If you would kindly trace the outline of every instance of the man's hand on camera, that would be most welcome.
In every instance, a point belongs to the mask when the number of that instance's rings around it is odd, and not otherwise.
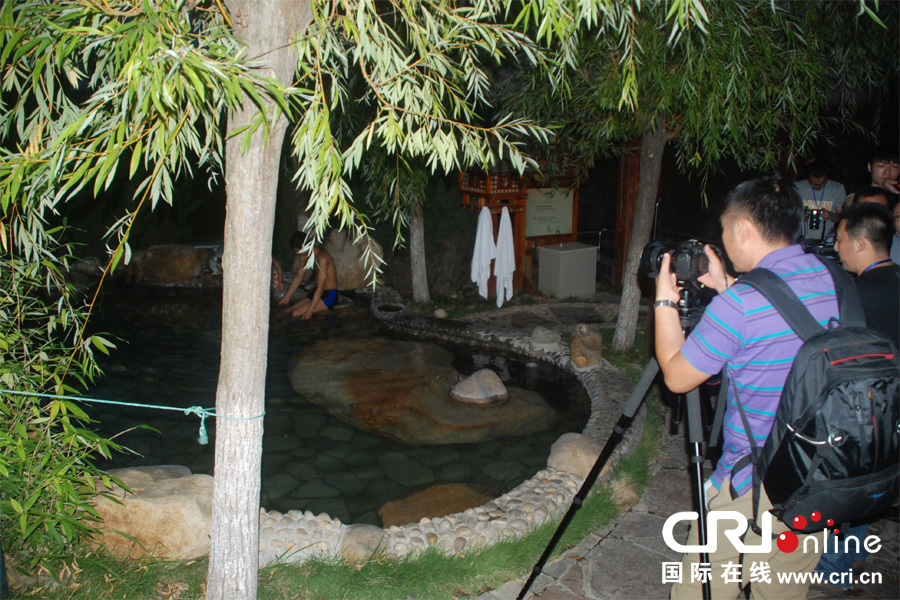
[[[677,279],[674,273],[670,272],[671,255],[668,253],[664,253],[660,262],[659,274],[656,279],[656,300],[668,300],[677,304],[680,299],[680,289],[677,285]]]
[[[703,249],[709,260],[708,272],[697,278],[698,282],[715,290],[720,293],[729,287],[729,283],[730,279],[726,272],[723,264],[716,252],[707,244]]]

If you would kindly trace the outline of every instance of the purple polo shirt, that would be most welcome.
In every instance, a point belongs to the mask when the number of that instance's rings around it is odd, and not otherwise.
[[[750,444],[733,395],[737,391],[757,445],[762,446],[768,437],[780,399],[781,392],[801,342],[784,320],[761,294],[739,281],[711,301],[702,318],[681,349],[682,353],[691,365],[703,372],[717,374],[727,363],[730,382],[722,432],[723,440],[723,453],[712,475],[713,484],[720,489],[725,478],[731,476],[732,483],[741,495],[751,488],[751,470],[747,468],[732,474],[732,468],[738,459],[750,453]],[[789,285],[821,324],[839,315],[832,277],[814,255],[804,253],[798,244],[769,253],[758,265],[774,272]]]

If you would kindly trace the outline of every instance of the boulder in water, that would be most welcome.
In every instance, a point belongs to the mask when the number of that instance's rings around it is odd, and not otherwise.
[[[551,428],[560,416],[537,392],[508,386],[509,401],[505,404],[463,405],[451,401],[450,390],[460,381],[461,375],[452,367],[453,353],[433,344],[373,337],[324,340],[307,348],[288,360],[288,372],[293,388],[308,401],[321,406],[338,418],[359,428],[410,444],[438,444],[473,443],[497,437],[526,435]]]
[[[501,404],[509,401],[509,393],[498,375],[492,369],[481,369],[472,375],[456,384],[450,391],[451,398],[455,401],[462,404],[481,405]]]

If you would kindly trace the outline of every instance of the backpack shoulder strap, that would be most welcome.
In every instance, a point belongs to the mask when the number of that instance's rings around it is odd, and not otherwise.
[[[782,316],[804,342],[823,329],[789,286],[779,277],[769,270],[757,267],[740,278],[739,282],[750,285],[764,296]],[[840,323],[842,327],[866,327],[863,309],[854,283],[844,269],[831,260],[815,255],[832,277],[839,309]]]
[[[804,342],[824,330],[789,286],[778,276],[770,270],[763,268],[755,268],[739,278],[738,283],[748,284],[762,294],[773,306]]]
[[[834,283],[839,308],[840,322],[843,327],[866,327],[864,311],[855,284],[846,271],[833,261],[816,255],[819,260],[828,269]]]
[[[717,447],[721,441],[720,437],[722,432],[725,410],[728,403],[727,392],[730,381],[727,365],[722,369],[720,386],[717,396],[716,407],[712,424],[708,445],[710,447]]]

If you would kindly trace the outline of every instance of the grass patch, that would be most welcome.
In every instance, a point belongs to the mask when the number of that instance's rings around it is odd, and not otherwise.
[[[199,599],[204,597],[208,563],[206,558],[188,561],[167,561],[158,559],[132,560],[119,560],[104,553],[87,550],[75,561],[72,572],[64,574],[63,584],[42,576],[38,582],[30,582],[18,572],[14,561],[7,558],[12,598],[34,598],[64,600],[115,599],[145,599],[160,600]]]
[[[319,599],[323,600],[378,599],[400,600],[406,598],[445,600],[469,598],[498,587],[510,580],[528,575],[558,526],[557,520],[538,527],[521,539],[462,555],[448,555],[433,549],[418,555],[400,558],[374,556],[370,560],[352,563],[334,559],[310,561],[300,565],[277,564],[259,571],[259,599]],[[204,597],[208,563],[206,559],[186,562],[157,560],[119,561],[98,553],[87,552],[77,562],[78,570],[67,578],[68,584],[52,586],[33,584],[25,588],[14,578],[14,598],[40,598],[66,600],[142,599],[155,600],[199,599]],[[617,464],[610,482],[598,485],[575,515],[555,551],[554,558],[606,525],[639,498],[650,478],[650,463],[658,454],[664,415],[657,388],[652,388],[645,400],[646,416],[642,437],[636,449]],[[648,331],[638,331],[634,347],[624,352],[616,352],[607,344],[612,338],[612,330],[604,330],[604,356],[636,382],[650,357],[651,342]],[[8,558],[8,566],[11,572],[15,564]]]
[[[627,376],[636,383],[653,354],[653,341],[651,333],[648,329],[637,330],[635,334],[635,341],[632,347],[623,351],[615,350],[611,345],[615,329],[605,327],[602,331],[603,343],[602,357],[609,361]]]

